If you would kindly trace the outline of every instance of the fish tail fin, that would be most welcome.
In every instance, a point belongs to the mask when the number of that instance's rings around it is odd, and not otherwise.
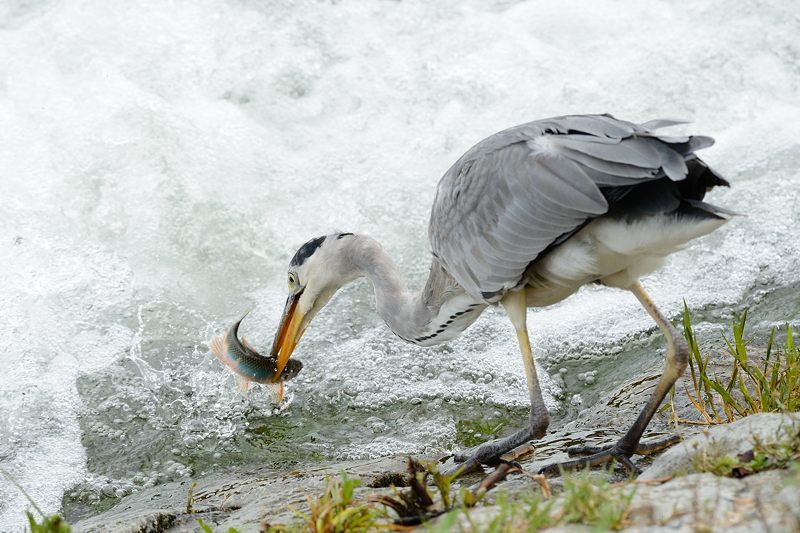
[[[215,337],[211,340],[209,345],[212,353],[216,358],[222,362],[227,358],[226,351],[227,353],[227,332],[218,337]]]
[[[210,350],[217,360],[219,360],[224,365],[236,371],[237,363],[229,354],[228,337],[228,333],[226,332],[220,336],[212,339],[209,343]]]

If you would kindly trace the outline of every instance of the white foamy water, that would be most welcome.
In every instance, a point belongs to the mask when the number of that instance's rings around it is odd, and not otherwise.
[[[666,312],[676,317],[684,298],[709,321],[727,319],[732,309],[776,301],[782,305],[761,324],[797,319],[800,270],[799,210],[800,124],[800,23],[794,2],[550,2],[470,1],[338,2],[284,1],[85,2],[10,0],[0,5],[0,358],[0,463],[48,513],[60,510],[63,497],[77,517],[141,487],[241,464],[300,462],[403,452],[440,453],[452,446],[464,412],[481,419],[523,413],[527,401],[521,363],[510,326],[500,311],[489,311],[465,336],[447,346],[426,350],[401,344],[374,315],[370,287],[364,281],[344,290],[309,330],[296,354],[307,366],[289,387],[294,403],[280,414],[273,413],[264,394],[237,397],[230,374],[210,357],[205,341],[253,308],[242,329],[257,346],[269,346],[284,297],[287,260],[306,239],[335,229],[367,233],[381,240],[417,284],[428,268],[427,219],[436,182],[452,161],[482,137],[519,122],[565,113],[608,112],[629,120],[684,116],[695,123],[682,130],[712,135],[718,144],[701,155],[732,182],[733,189],[713,192],[710,201],[747,214],[678,255],[645,284]],[[552,308],[530,312],[531,334],[541,361],[551,370],[570,361],[587,371],[614,364],[613,354],[654,327],[629,294],[593,287]],[[28,502],[0,477],[0,531],[21,529]],[[556,409],[572,391],[547,378],[549,404]]]

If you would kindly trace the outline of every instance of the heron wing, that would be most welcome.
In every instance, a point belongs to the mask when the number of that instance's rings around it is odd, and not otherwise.
[[[637,184],[666,177],[675,182],[687,177],[686,159],[693,157],[693,151],[713,144],[713,139],[699,136],[671,137],[655,135],[654,129],[681,123],[673,120],[655,120],[640,125],[616,119],[606,114],[557,117],[528,123],[497,133],[474,146],[447,171],[438,185],[430,219],[429,234],[433,253],[461,286],[473,297],[490,302],[498,300],[504,292],[518,285],[529,265],[551,246],[566,239],[589,220],[608,212],[609,205]]]

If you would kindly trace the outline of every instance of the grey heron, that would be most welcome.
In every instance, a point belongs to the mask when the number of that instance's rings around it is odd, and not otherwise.
[[[374,285],[377,311],[392,331],[403,340],[424,347],[449,341],[468,328],[489,305],[501,304],[513,325],[523,359],[531,410],[526,426],[509,436],[483,444],[456,457],[469,470],[481,464],[493,464],[506,451],[544,435],[550,422],[533,359],[526,321],[527,308],[551,305],[568,297],[585,284],[594,283],[631,291],[655,322],[666,339],[666,363],[656,389],[631,428],[612,446],[572,450],[587,456],[560,464],[566,469],[617,461],[634,471],[630,456],[657,448],[639,442],[657,408],[687,365],[688,345],[647,294],[638,279],[658,269],[668,255],[724,224],[733,212],[703,202],[707,189],[730,184],[694,154],[714,142],[706,136],[667,136],[655,131],[682,122],[658,119],[637,125],[608,115],[570,115],[534,121],[493,134],[471,148],[447,170],[437,186],[429,224],[429,236],[432,258],[428,278],[421,291],[409,291],[397,266],[376,240],[361,234],[337,233],[315,238],[303,244],[291,260],[288,271],[289,293],[272,349],[279,376],[309,323],[341,286],[363,276]],[[543,471],[557,473],[559,465],[551,465]]]

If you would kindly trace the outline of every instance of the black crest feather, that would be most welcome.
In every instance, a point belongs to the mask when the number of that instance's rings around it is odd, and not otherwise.
[[[292,258],[290,262],[290,266],[299,266],[305,263],[305,262],[322,244],[326,238],[326,236],[321,236],[310,240],[301,246]]]

